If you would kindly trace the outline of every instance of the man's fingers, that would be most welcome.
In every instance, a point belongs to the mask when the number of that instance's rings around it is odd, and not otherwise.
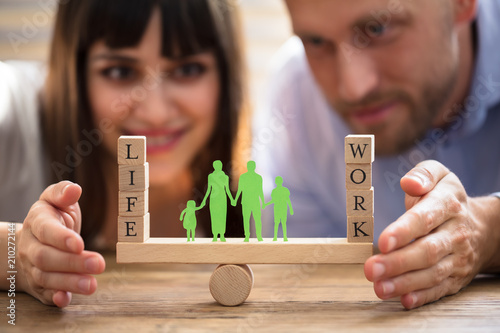
[[[70,273],[93,274],[99,274],[103,272],[105,268],[105,262],[102,256],[96,252],[84,251],[80,254],[74,254],[60,251],[49,246],[38,246],[32,250],[34,253],[32,260],[33,265],[42,271],[47,272],[63,272]]]
[[[423,305],[440,299],[446,296],[455,294],[460,291],[461,287],[454,278],[450,277],[439,284],[433,287],[427,289],[419,290],[401,296],[401,304],[407,309],[411,309],[419,307]]]
[[[410,272],[428,268],[435,265],[443,258],[449,255],[453,251],[451,242],[449,241],[450,237],[444,235],[444,231],[439,233],[435,233],[424,238],[420,238],[411,244],[397,251],[391,252],[387,254],[381,254],[373,256],[366,261],[365,266],[365,274],[368,280],[373,282],[390,279],[397,276]]]
[[[459,198],[455,195],[456,191],[451,181],[447,182],[445,178],[440,185],[439,191],[433,191],[427,194],[416,204],[383,231],[379,238],[379,247],[382,253],[387,253],[407,245],[414,240],[428,234],[441,225],[461,212],[464,208]],[[456,177],[452,174],[446,175],[452,180]]]
[[[387,299],[408,294],[413,291],[431,288],[441,283],[453,273],[454,268],[453,264],[454,260],[451,254],[444,258],[435,265],[425,269],[405,273],[391,279],[376,281],[374,284],[374,290],[378,297],[382,299]]]
[[[401,179],[400,184],[404,192],[413,197],[418,197],[427,193],[435,187],[450,171],[445,166],[438,162],[433,160],[428,160],[420,163],[411,170]]]
[[[33,280],[37,287],[49,290],[57,290],[66,291],[79,294],[88,295],[92,294],[97,288],[97,282],[94,276],[79,274],[63,273],[49,272],[44,272],[34,266],[32,269],[32,274]],[[52,296],[48,299],[52,300]]]
[[[66,252],[79,253],[83,251],[84,247],[84,243],[80,235],[71,229],[63,225],[61,219],[62,219],[61,212],[44,201],[39,201],[34,208],[36,215],[30,225],[32,234],[43,244],[51,246]]]

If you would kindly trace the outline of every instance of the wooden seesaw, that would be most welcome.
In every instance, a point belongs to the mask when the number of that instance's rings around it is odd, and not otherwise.
[[[255,238],[246,243],[240,238],[227,238],[225,242],[212,242],[212,238],[198,238],[193,242],[187,242],[185,238],[154,238],[149,235],[150,219],[148,209],[149,168],[146,159],[146,138],[142,136],[121,136],[118,141],[119,191],[118,241],[116,249],[117,263],[175,263],[198,264],[219,264],[210,278],[209,287],[211,294],[218,303],[228,306],[240,305],[248,298],[253,284],[253,272],[247,264],[362,264],[373,254],[373,189],[371,185],[371,171],[374,154],[374,137],[370,135],[348,135],[346,141],[347,238],[289,238],[288,242],[265,239],[259,243]]]

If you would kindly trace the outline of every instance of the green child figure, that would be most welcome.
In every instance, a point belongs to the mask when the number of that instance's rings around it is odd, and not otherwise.
[[[277,235],[280,222],[282,225],[284,241],[288,241],[287,237],[286,220],[287,222],[288,206],[290,209],[290,214],[293,215],[293,208],[290,199],[290,193],[287,188],[282,186],[283,182],[283,178],[279,176],[275,178],[276,188],[272,190],[271,197],[271,201],[270,201],[264,205],[264,208],[271,204],[274,204],[274,219],[275,223],[274,230],[274,236],[273,241],[277,241]]]
[[[180,220],[183,221],[183,226],[187,231],[187,241],[189,242],[191,237],[191,241],[195,241],[195,231],[197,223],[195,212],[196,211],[200,209],[204,206],[203,204],[198,207],[195,206],[195,201],[190,199],[187,203],[187,207],[183,210],[180,216]]]

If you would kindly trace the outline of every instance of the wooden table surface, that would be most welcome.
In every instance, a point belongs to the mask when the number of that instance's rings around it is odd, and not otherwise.
[[[208,288],[208,281],[216,265],[116,264],[114,254],[105,255],[107,266],[106,272],[98,277],[98,291],[92,296],[73,295],[72,305],[62,309],[43,305],[29,295],[16,293],[16,328],[8,324],[6,315],[0,316],[0,332],[185,332],[198,331],[243,332],[263,331],[272,332],[313,332],[322,331],[385,332],[463,332],[467,331],[500,332],[500,277],[478,277],[465,289],[458,294],[411,311],[405,311],[397,300],[382,301],[377,298],[370,283],[364,277],[362,265],[251,265],[255,280],[254,287],[246,303],[238,307],[223,307],[214,302]],[[7,293],[1,293],[0,302],[3,314],[8,303]]]

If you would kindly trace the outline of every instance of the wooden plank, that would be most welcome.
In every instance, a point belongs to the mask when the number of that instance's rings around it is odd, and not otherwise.
[[[117,263],[178,263],[203,264],[207,263],[224,264],[300,264],[307,263],[330,264],[339,264],[343,263],[356,264],[363,263],[372,255],[373,247],[371,243],[348,243],[346,238],[289,238],[288,242],[273,242],[271,238],[265,239],[262,243],[253,238],[249,243],[243,242],[243,238],[226,238],[227,242],[212,242],[212,238],[198,238],[193,242],[188,242],[183,238],[151,238],[143,243],[131,243],[117,242]]]

